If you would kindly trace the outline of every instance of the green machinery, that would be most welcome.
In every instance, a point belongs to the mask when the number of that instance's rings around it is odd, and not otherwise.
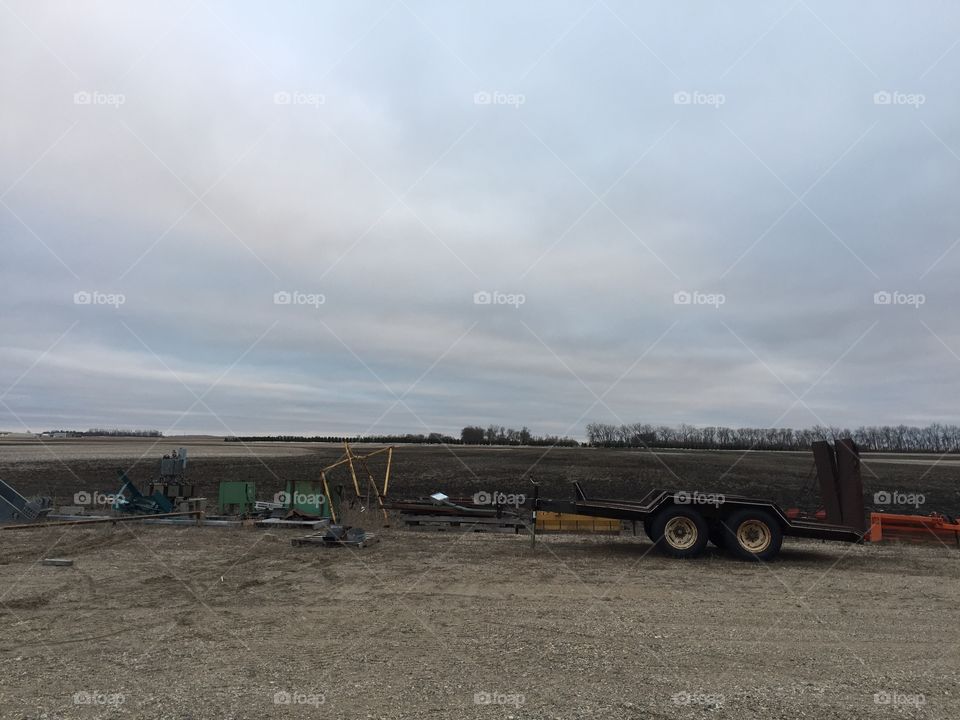
[[[267,510],[276,518],[282,513],[285,517],[328,518],[335,523],[339,522],[342,502],[345,496],[344,486],[335,486],[332,494],[327,474],[338,468],[348,467],[354,496],[361,504],[361,512],[375,502],[383,514],[385,524],[389,526],[389,519],[383,500],[388,490],[393,450],[393,446],[384,447],[365,454],[354,454],[349,444],[344,442],[345,454],[340,460],[320,470],[320,480],[288,480],[283,491],[276,494],[271,503],[260,503],[256,502],[255,483],[248,481],[224,481],[219,484],[218,503],[219,513],[225,515],[248,515]],[[384,454],[386,460],[383,472],[382,488],[377,484],[367,460]],[[357,464],[366,477],[368,489],[365,497],[362,492],[357,470]]]
[[[275,496],[272,506],[275,512],[285,510],[290,514],[313,518],[332,518],[330,504],[326,497],[322,483],[317,481],[288,481],[285,490]],[[224,481],[219,484],[218,499],[218,512],[222,515],[249,515],[255,512],[257,503],[255,482],[249,481]],[[334,497],[334,514],[340,505]]]
[[[290,513],[306,517],[325,518],[330,518],[338,513],[338,508],[334,508],[333,516],[331,512],[331,503],[336,502],[336,498],[329,497],[325,494],[322,482],[306,480],[288,481],[284,492],[278,494],[277,501],[283,503]]]
[[[251,481],[224,481],[219,484],[218,499],[218,512],[222,515],[248,515],[254,511],[256,500],[255,483]]]

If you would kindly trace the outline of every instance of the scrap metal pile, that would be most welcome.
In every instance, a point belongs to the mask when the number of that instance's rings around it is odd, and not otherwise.
[[[40,497],[29,499],[25,498],[10,485],[4,481],[0,479],[0,523],[13,521],[36,522],[49,514],[52,508],[52,500],[47,497]]]
[[[436,493],[429,498],[421,500],[393,501],[386,506],[399,514],[404,525],[409,528],[465,530],[476,532],[508,532],[519,533],[526,530],[530,521],[530,513],[515,505],[493,504],[485,502],[477,502],[477,498],[451,498],[442,493]]]
[[[21,529],[67,525],[138,522],[153,524],[193,524],[213,526],[238,526],[246,524],[264,528],[310,530],[315,532],[292,543],[298,546],[318,545],[364,547],[377,541],[376,536],[359,528],[341,524],[343,512],[352,507],[362,513],[376,505],[382,514],[384,525],[389,527],[389,517],[384,501],[389,485],[394,446],[384,447],[365,454],[357,454],[345,441],[343,457],[320,470],[318,480],[287,481],[284,489],[273,496],[272,500],[257,500],[255,483],[248,481],[225,481],[219,484],[216,513],[207,513],[206,498],[196,496],[196,486],[187,479],[187,449],[180,448],[160,458],[158,474],[143,486],[138,486],[123,469],[116,470],[121,487],[114,493],[96,493],[109,499],[107,514],[89,514],[82,504],[62,507],[60,514],[53,514],[52,501],[48,498],[27,499],[0,479],[0,523],[19,523],[4,525],[5,529]],[[379,481],[370,468],[378,455],[386,461]],[[332,474],[339,469],[349,473],[344,483],[334,485]]]

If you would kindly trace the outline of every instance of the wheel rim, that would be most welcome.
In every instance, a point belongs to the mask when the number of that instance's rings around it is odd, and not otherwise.
[[[690,518],[679,516],[670,519],[666,524],[664,531],[664,537],[668,544],[675,549],[680,550],[685,550],[691,548],[696,544],[699,533],[695,523]]]
[[[751,553],[755,554],[763,552],[770,547],[772,540],[772,533],[767,524],[759,520],[748,520],[740,524],[737,530],[737,540],[740,546],[745,550]]]

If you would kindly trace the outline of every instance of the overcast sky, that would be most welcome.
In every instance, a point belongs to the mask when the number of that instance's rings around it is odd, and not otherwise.
[[[298,433],[457,432],[466,423],[497,423],[580,437],[589,421],[789,426],[956,422],[960,379],[957,272],[960,267],[960,97],[960,7],[948,2],[561,2],[72,2],[3,1],[0,14],[0,430],[139,426],[175,433]]]

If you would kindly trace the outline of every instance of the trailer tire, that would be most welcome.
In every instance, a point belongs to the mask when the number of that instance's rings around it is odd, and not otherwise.
[[[723,520],[723,540],[725,549],[739,559],[755,561],[767,561],[776,556],[781,549],[783,538],[783,530],[779,523],[768,511],[751,509],[741,509],[732,513]]]
[[[690,558],[702,554],[708,542],[709,527],[703,517],[695,510],[689,507],[671,506],[658,513],[653,519],[651,525],[652,537],[658,550],[665,555],[678,558]]]

